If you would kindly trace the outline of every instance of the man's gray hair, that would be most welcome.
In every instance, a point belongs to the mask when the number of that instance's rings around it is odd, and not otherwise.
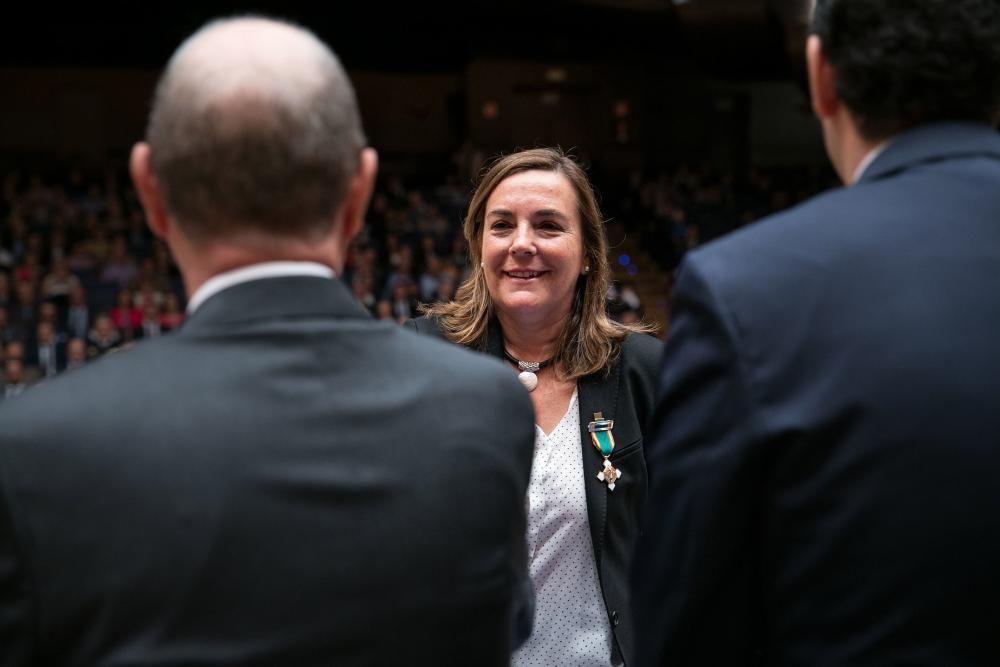
[[[289,23],[251,17],[212,21],[177,49],[158,85],[147,131],[154,169],[164,193],[167,210],[192,240],[217,238],[243,233],[281,237],[309,238],[326,234],[359,165],[359,155],[366,142],[353,88],[334,53],[309,31]]]

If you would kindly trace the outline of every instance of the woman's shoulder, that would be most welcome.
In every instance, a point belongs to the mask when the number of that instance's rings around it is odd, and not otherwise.
[[[630,366],[634,366],[649,372],[657,372],[660,362],[664,347],[664,342],[650,334],[632,332],[627,335],[622,343],[622,363]]]
[[[650,334],[631,332],[622,342],[622,352],[619,361],[621,365],[621,388],[631,400],[640,429],[644,435],[654,408],[659,382],[660,366],[664,343]]]
[[[404,325],[407,328],[422,334],[444,339],[445,337],[440,327],[439,319],[435,316],[429,315],[425,315],[420,317],[408,320]]]

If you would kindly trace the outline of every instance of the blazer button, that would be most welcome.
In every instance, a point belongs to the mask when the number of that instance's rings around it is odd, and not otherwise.
[[[611,616],[613,627],[618,627],[620,623],[620,618],[618,613],[616,610],[613,610]]]

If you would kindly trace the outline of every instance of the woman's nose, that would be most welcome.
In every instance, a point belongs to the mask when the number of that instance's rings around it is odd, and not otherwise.
[[[517,226],[512,241],[510,252],[514,254],[535,254],[535,249],[532,231],[530,225],[521,224]]]

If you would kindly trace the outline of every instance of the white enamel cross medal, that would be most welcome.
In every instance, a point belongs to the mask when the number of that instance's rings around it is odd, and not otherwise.
[[[588,429],[591,435],[592,442],[604,458],[602,470],[597,473],[597,479],[606,483],[609,491],[613,491],[617,482],[622,476],[621,471],[613,466],[609,459],[615,447],[615,443],[612,431],[614,420],[604,419],[602,412],[595,412],[593,421],[589,422]]]

